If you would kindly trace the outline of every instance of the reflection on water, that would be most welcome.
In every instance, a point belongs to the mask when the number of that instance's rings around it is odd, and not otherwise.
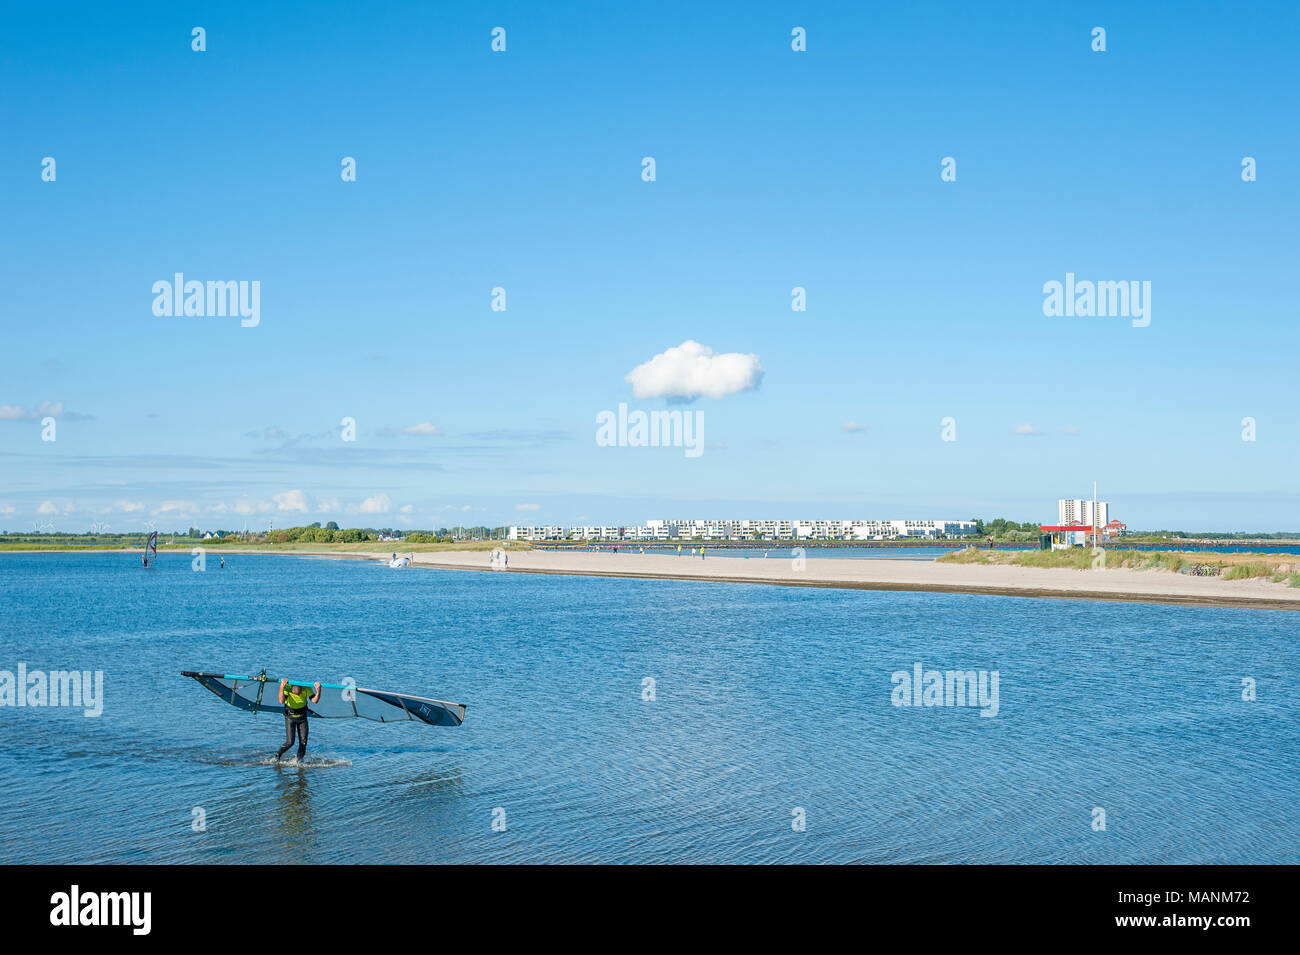
[[[311,803],[311,793],[308,780],[309,773],[305,767],[284,765],[276,765],[277,789],[278,829],[284,839],[284,848],[291,850],[298,849],[305,851],[314,846],[315,823]]]

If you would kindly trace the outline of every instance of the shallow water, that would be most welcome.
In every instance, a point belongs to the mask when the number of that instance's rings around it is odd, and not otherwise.
[[[0,670],[103,670],[106,696],[102,717],[51,707],[0,708],[0,862],[275,862],[309,851],[314,859],[367,862],[1297,862],[1300,706],[1293,689],[1300,663],[1295,612],[413,569],[396,573],[376,563],[233,555],[224,571],[191,572],[188,560],[168,554],[149,572],[124,554],[0,555]],[[469,704],[462,727],[313,720],[306,765],[274,765],[269,759],[284,737],[278,713],[245,714],[178,673],[182,668],[243,672],[267,670],[401,690]],[[991,719],[971,707],[895,707],[891,673],[924,667],[999,671],[999,708]],[[1242,678],[1256,680],[1258,701],[1242,701]],[[1094,808],[1106,810],[1106,831],[1092,829]],[[654,679],[655,700],[642,699],[645,679]]]

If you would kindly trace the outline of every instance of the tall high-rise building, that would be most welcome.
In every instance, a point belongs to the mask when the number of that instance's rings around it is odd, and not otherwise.
[[[1089,526],[1099,528],[1103,527],[1109,522],[1107,502],[1099,501],[1095,503],[1096,514],[1094,511],[1094,501],[1086,499],[1059,499],[1058,504],[1058,525]]]

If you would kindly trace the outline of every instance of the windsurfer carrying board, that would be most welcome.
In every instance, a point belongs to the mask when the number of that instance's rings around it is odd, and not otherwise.
[[[280,679],[278,698],[285,708],[286,743],[277,751],[276,758],[277,762],[293,744],[296,736],[298,743],[297,759],[301,761],[305,755],[308,739],[308,703],[318,703],[321,695],[321,685],[319,681],[313,683],[314,695],[309,695],[310,690],[307,686],[289,684],[286,679]]]

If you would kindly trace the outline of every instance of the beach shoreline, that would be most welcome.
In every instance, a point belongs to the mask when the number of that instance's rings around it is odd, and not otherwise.
[[[486,553],[449,551],[411,554],[413,566],[455,570],[775,585],[843,589],[966,594],[1157,603],[1190,606],[1300,610],[1300,590],[1267,581],[1202,578],[1155,570],[1110,569],[1090,571],[998,565],[943,564],[923,561],[808,558],[799,569],[791,559],[710,557],[598,552],[569,553],[534,550],[510,553],[507,570],[495,570]]]

